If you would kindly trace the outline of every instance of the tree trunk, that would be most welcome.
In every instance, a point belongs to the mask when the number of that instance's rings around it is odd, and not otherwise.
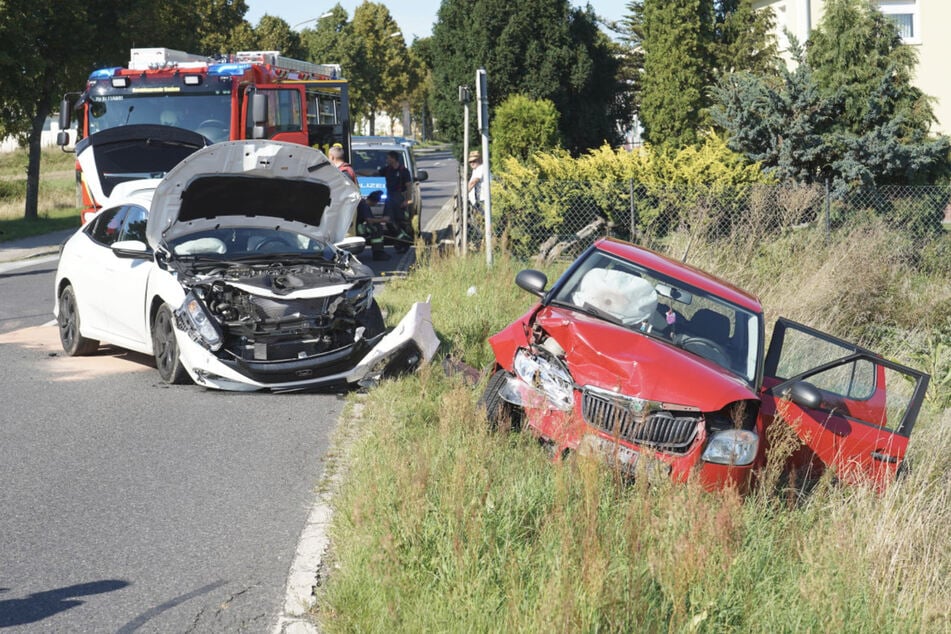
[[[375,111],[371,111],[368,118],[370,124],[369,133],[370,137],[375,135]]]
[[[24,215],[25,219],[34,220],[38,218],[38,201],[40,174],[41,150],[41,139],[43,127],[46,119],[50,113],[49,103],[41,102],[33,119],[32,126],[28,139],[28,160],[26,186],[25,211]]]

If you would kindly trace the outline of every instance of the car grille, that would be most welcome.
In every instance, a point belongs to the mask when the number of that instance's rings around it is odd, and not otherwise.
[[[696,413],[674,412],[655,409],[657,405],[619,395],[610,395],[585,389],[582,398],[582,414],[585,421],[611,435],[634,444],[645,445],[672,452],[681,453],[685,452],[693,442],[697,434],[699,417]]]

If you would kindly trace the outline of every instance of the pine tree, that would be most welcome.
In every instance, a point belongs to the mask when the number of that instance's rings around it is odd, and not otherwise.
[[[624,22],[628,36],[628,45],[632,51],[629,59],[643,69],[642,77],[632,86],[645,138],[653,143],[678,147],[697,142],[699,131],[710,125],[708,110],[711,104],[709,90],[719,75],[735,71],[774,72],[777,66],[777,50],[772,32],[773,16],[771,10],[753,10],[751,0],[635,0],[628,4],[629,13]]]
[[[843,127],[856,133],[861,133],[871,106],[870,98],[880,89],[883,75],[891,76],[892,109],[906,118],[909,125],[927,130],[933,120],[933,113],[924,95],[911,84],[917,60],[915,49],[902,43],[896,27],[889,19],[864,0],[830,0],[826,3],[823,19],[810,36],[806,58],[812,68],[820,88],[827,94],[841,93],[845,108],[841,122]]]

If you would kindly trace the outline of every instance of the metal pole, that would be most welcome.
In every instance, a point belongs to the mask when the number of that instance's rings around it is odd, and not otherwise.
[[[491,240],[492,236],[491,213],[491,173],[489,155],[489,130],[487,84],[487,77],[485,69],[478,69],[476,73],[476,80],[479,110],[478,111],[480,132],[482,139],[483,179],[482,185],[485,193],[484,209],[485,229],[483,237],[486,255],[487,266],[492,267],[492,247]]]
[[[467,187],[469,178],[468,173],[469,129],[469,108],[468,101],[464,101],[464,138],[463,159],[462,182],[461,193],[462,201],[462,253],[467,255],[468,251],[467,245],[468,223],[468,192]]]
[[[635,216],[634,184],[634,180],[632,177],[629,181],[629,198],[630,220],[630,239],[632,243],[637,243],[636,237]]]
[[[831,233],[830,204],[831,204],[830,197],[830,181],[828,175],[825,180],[825,208],[826,242],[828,243],[831,237]]]

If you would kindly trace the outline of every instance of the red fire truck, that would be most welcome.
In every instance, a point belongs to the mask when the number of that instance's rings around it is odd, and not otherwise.
[[[348,83],[340,77],[340,65],[310,63],[281,56],[278,51],[245,51],[217,59],[164,48],[132,48],[129,66],[102,68],[91,72],[84,92],[66,95],[61,108],[59,145],[66,146],[70,140],[64,131],[71,126],[71,111],[78,111],[77,178],[82,196],[83,222],[105,204],[116,184],[132,180],[160,178],[186,155],[214,142],[244,139],[272,139],[319,147],[325,151],[334,143],[341,143],[349,157],[350,137]]]

